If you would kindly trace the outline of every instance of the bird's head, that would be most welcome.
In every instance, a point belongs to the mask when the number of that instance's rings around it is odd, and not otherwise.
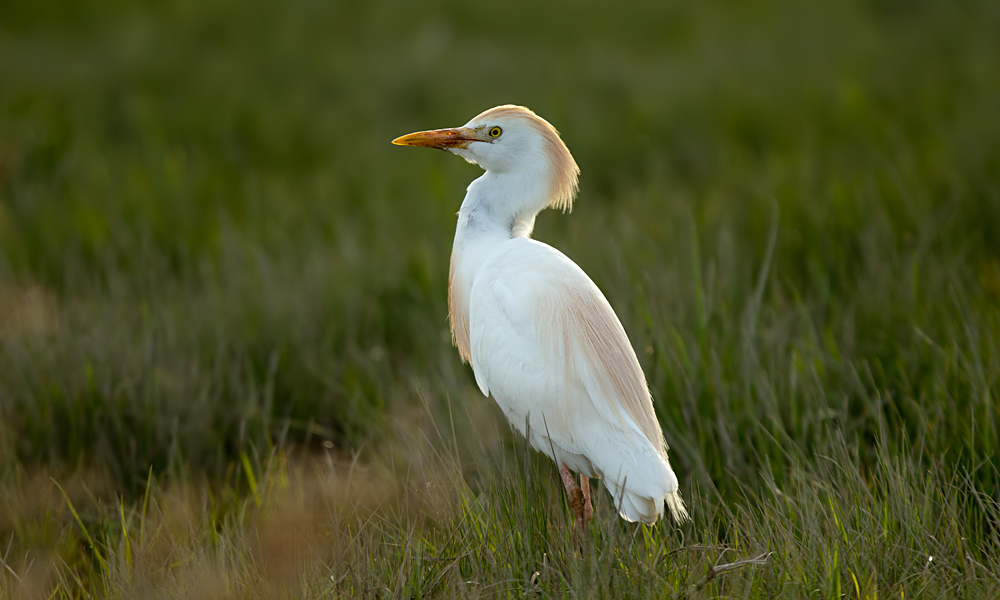
[[[417,132],[394,139],[392,144],[436,148],[456,154],[492,173],[509,174],[527,179],[538,179],[545,184],[545,206],[566,210],[570,209],[578,188],[579,169],[568,149],[553,126],[527,108],[513,105],[502,105],[483,112],[461,127]]]

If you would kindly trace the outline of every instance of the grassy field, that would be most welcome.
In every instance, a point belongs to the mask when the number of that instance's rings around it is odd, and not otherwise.
[[[866,1],[588,2],[433,2],[6,0],[0,5],[0,598],[554,597],[579,598],[1000,598],[1000,6],[997,2]],[[629,334],[647,375],[693,523],[634,527],[618,519],[599,484],[595,521],[581,551],[554,467],[525,449],[452,349],[446,319],[447,268],[456,211],[477,168],[441,153],[392,147],[389,139],[419,129],[460,125],[483,109],[506,102],[528,105],[557,126],[583,171],[574,213],[540,215],[535,235],[575,259],[606,293]],[[718,574],[712,566],[761,559]]]

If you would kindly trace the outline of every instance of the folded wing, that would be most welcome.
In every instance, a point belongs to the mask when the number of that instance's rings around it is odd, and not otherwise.
[[[603,478],[623,518],[652,522],[662,513],[665,501],[676,519],[687,517],[677,490],[677,480],[667,460],[666,446],[655,414],[642,370],[620,321],[599,289],[575,263],[553,248],[531,239],[517,238],[501,245],[479,272],[490,274],[474,280],[469,306],[471,359],[477,382],[485,395],[491,392],[509,420],[538,450],[584,474]]]

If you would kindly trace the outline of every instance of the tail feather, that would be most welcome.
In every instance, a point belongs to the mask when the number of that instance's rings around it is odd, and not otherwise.
[[[666,494],[665,502],[674,521],[678,523],[683,523],[691,520],[679,491]]]
[[[680,524],[690,519],[679,491],[670,492],[663,497],[655,499],[631,492],[627,489],[623,489],[614,482],[605,479],[605,484],[611,494],[616,507],[621,517],[630,522],[654,523],[664,512],[665,503],[674,521]]]

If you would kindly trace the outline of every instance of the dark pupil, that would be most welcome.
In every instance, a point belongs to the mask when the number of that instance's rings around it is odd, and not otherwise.
[[[495,128],[491,132],[494,137],[498,135],[499,135],[499,129]]]

